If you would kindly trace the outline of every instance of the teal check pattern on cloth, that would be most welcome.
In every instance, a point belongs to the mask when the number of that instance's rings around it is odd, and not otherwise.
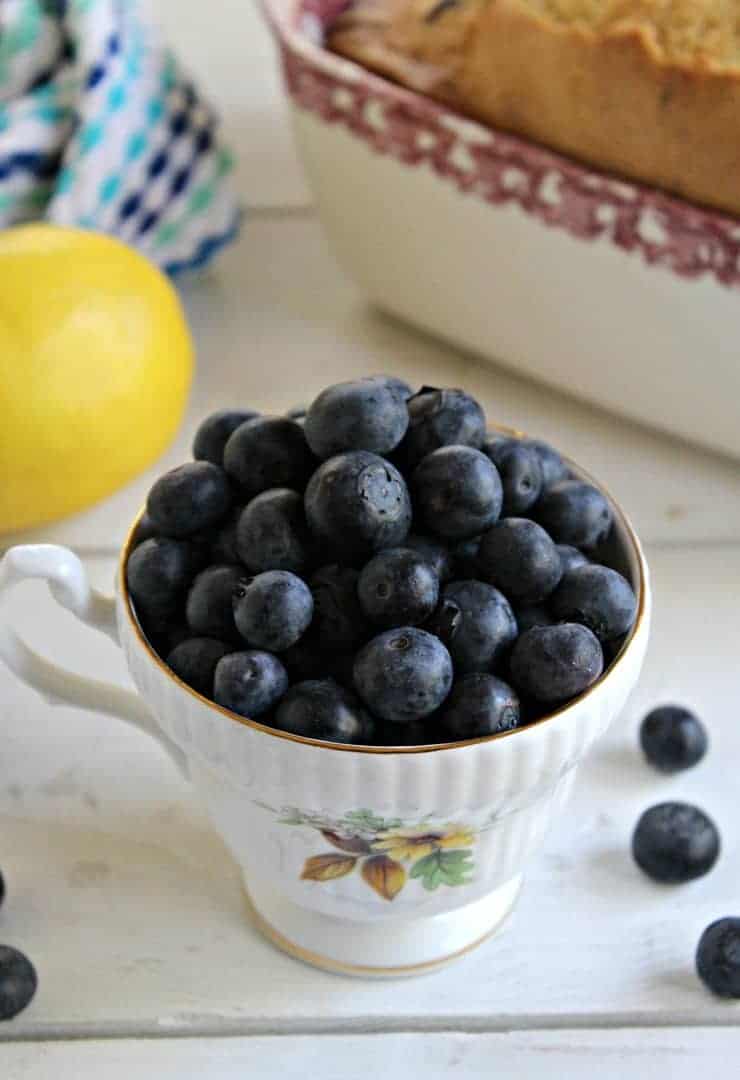
[[[108,232],[133,245],[170,274],[203,265],[238,232],[240,213],[231,187],[232,157],[216,138],[217,119],[163,44],[142,0],[0,0],[0,228],[36,219]]]

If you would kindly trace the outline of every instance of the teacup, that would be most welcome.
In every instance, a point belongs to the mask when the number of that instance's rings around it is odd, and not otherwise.
[[[542,846],[547,828],[569,793],[579,763],[621,710],[637,680],[647,647],[651,601],[647,567],[638,539],[623,512],[612,500],[615,520],[608,560],[630,578],[637,594],[638,614],[630,635],[602,677],[582,696],[530,725],[501,735],[452,744],[394,748],[343,746],[295,736],[236,715],[201,696],[178,679],[153,650],[141,630],[127,590],[124,572],[136,522],[122,551],[115,598],[92,591],[81,561],[68,549],[50,545],[16,546],[0,561],[0,594],[25,578],[45,578],[59,603],[121,645],[139,695],[64,671],[38,656],[0,620],[0,659],[51,703],[70,704],[119,717],[154,736],[205,801],[212,819],[241,868],[254,919],[271,941],[296,957],[331,970],[362,975],[402,975],[425,971],[459,956],[487,938],[504,920],[517,899],[526,865]]]

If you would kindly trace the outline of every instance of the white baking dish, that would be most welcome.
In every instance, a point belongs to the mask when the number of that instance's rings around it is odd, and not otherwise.
[[[740,455],[740,221],[649,188],[603,175],[524,139],[485,128],[330,53],[321,44],[324,27],[343,5],[342,0],[263,0],[279,41],[298,143],[331,244],[343,265],[380,307],[475,352],[620,413],[732,454]]]

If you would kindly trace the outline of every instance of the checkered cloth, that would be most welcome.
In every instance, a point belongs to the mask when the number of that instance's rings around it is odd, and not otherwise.
[[[217,120],[161,42],[141,0],[0,0],[0,227],[37,219],[109,232],[136,247],[171,274],[205,264],[220,247],[236,235],[240,215],[230,185],[232,158],[216,141]]]

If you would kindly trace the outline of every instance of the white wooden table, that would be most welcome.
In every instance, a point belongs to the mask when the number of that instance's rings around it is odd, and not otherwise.
[[[644,678],[625,714],[582,772],[573,801],[531,873],[515,916],[498,938],[437,975],[397,983],[349,981],[312,970],[273,950],[248,922],[236,869],[185,786],[149,740],[106,719],[47,706],[0,671],[0,860],[10,891],[0,915],[0,940],[25,949],[38,966],[41,987],[31,1008],[0,1030],[0,1074],[5,1080],[252,1077],[321,1075],[326,1080],[385,1076],[568,1076],[577,1079],[728,1074],[740,1051],[740,1007],[710,998],[693,975],[693,949],[703,927],[716,916],[740,913],[740,820],[736,792],[740,744],[737,701],[740,688],[740,467],[627,424],[453,352],[373,313],[331,258],[294,156],[270,41],[248,0],[220,0],[205,33],[200,0],[157,0],[171,37],[221,105],[231,140],[241,154],[239,185],[250,212],[241,241],[206,278],[187,285],[186,300],[199,347],[199,372],[183,435],[155,470],[89,513],[32,536],[71,544],[86,558],[97,584],[111,583],[117,547],[155,472],[184,458],[198,416],[233,400],[274,409],[291,406],[334,378],[386,368],[415,381],[468,386],[493,416],[549,437],[602,477],[629,509],[646,543],[657,589],[654,637]],[[630,830],[643,807],[671,797],[695,800],[714,815],[723,831],[723,855],[713,874],[683,889],[660,889],[638,874],[629,857]],[[712,729],[712,752],[699,769],[665,780],[645,767],[636,748],[636,728],[646,707],[671,698],[696,707]],[[126,683],[125,667],[112,645],[85,632],[47,602],[43,620],[30,612],[47,598],[31,587],[12,596],[11,612],[35,643],[72,667]]]

